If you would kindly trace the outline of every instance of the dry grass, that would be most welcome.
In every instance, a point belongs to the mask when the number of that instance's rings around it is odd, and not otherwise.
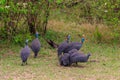
[[[75,23],[69,22],[65,23],[64,21],[50,20],[48,25],[48,29],[51,29],[57,32],[61,32],[66,34],[70,34],[73,36],[71,37],[76,36],[80,36],[80,37],[84,34],[86,38],[87,39],[92,40],[91,38],[95,38],[93,40],[96,40],[94,34],[97,34],[95,33],[96,29],[96,25],[98,28],[98,30],[102,37],[101,38],[102,42],[108,42],[108,43],[115,37],[113,36],[114,34],[112,30],[114,29],[109,28],[109,27],[102,24],[96,24],[90,25],[92,24],[86,23],[84,25],[84,23],[80,25]]]
[[[84,23],[80,25],[72,22],[66,23],[63,21],[50,20],[48,26],[49,29],[53,29],[55,31],[64,32],[64,31],[69,33],[71,31],[81,32],[82,30],[82,33],[84,29],[86,32],[93,32],[94,31],[96,26],[98,26],[99,29],[102,33],[104,29],[104,33],[105,32],[109,30],[110,30],[107,26],[100,24],[96,24],[98,25],[94,24],[94,25],[87,23],[84,24]]]
[[[79,26],[74,23],[66,23],[62,21],[50,20],[48,24],[48,28],[51,29],[55,30],[53,31],[64,32],[71,33],[71,31],[74,31],[79,32],[81,30],[79,28],[82,26]]]

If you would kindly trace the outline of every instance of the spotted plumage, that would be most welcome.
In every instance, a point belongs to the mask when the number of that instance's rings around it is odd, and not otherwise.
[[[24,65],[25,62],[27,65],[27,60],[30,54],[30,49],[28,45],[28,40],[26,40],[26,45],[25,46],[21,51],[20,55],[22,60],[22,64],[20,65]]]
[[[32,41],[31,46],[31,48],[34,53],[34,57],[35,59],[38,55],[38,53],[40,50],[41,45],[39,40],[38,37],[38,33],[36,33],[36,38]]]

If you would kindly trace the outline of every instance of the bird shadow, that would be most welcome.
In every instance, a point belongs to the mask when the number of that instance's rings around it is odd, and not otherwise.
[[[91,61],[87,61],[90,62],[101,62],[97,60],[89,60]]]
[[[74,64],[74,65],[69,66],[72,68],[74,67],[77,68],[85,68],[87,66],[79,65]]]
[[[62,66],[58,64],[56,64],[57,66],[62,67],[74,68],[84,68],[87,67],[82,65],[76,64],[78,65],[74,64],[70,65],[72,66]]]

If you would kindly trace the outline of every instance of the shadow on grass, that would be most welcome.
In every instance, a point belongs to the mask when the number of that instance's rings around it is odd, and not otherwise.
[[[97,60],[89,60],[91,61],[87,61],[90,62],[101,62]]]
[[[75,64],[70,67],[74,68],[72,67],[79,68],[85,68],[87,66],[79,65],[81,64],[77,65]]]
[[[70,68],[85,68],[87,66],[83,66],[79,64],[75,65],[77,64],[73,64],[70,66],[62,66],[58,64],[56,65],[59,67],[65,68],[63,67],[67,68],[65,67]]]
[[[75,65],[77,64],[73,64],[70,66],[62,66],[58,64],[55,64],[59,67],[63,67],[76,68],[84,68],[88,66],[82,66],[84,65],[80,64]],[[92,62],[93,63],[99,63],[101,61],[95,60],[91,60],[89,61],[87,62],[90,63]]]

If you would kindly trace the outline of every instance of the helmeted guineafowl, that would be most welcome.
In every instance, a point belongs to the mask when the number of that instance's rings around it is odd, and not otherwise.
[[[63,51],[63,53],[68,53],[70,50],[75,49],[80,50],[80,49],[82,46],[85,39],[83,38],[82,37],[81,42],[72,42],[65,47]]]
[[[67,37],[67,40],[63,42],[58,46],[58,51],[57,49],[58,55],[58,57],[61,55],[64,50],[68,45],[70,41],[71,36],[69,34]]]
[[[36,37],[32,42],[31,44],[31,48],[34,53],[34,58],[36,58],[38,54],[38,53],[40,50],[41,45],[39,40],[38,37],[38,32],[36,32],[35,37]]]
[[[30,49],[28,45],[28,40],[26,40],[26,45],[25,46],[21,51],[20,55],[22,60],[22,64],[20,65],[24,65],[25,62],[27,65],[27,60],[30,54]]]
[[[59,61],[62,66],[69,66],[73,63],[76,63],[77,65],[77,62],[87,62],[89,58],[91,55],[89,52],[86,56],[84,53],[77,51],[77,49],[72,49],[74,50],[69,51],[69,53],[64,53],[64,54],[60,56]],[[75,51],[75,52],[74,53],[74,51]]]
[[[80,52],[72,52],[74,53],[70,54],[70,59],[69,57],[70,61],[70,66],[72,63],[76,63],[77,65],[77,62],[87,62],[89,58],[91,55],[89,52],[86,56],[84,53]]]

